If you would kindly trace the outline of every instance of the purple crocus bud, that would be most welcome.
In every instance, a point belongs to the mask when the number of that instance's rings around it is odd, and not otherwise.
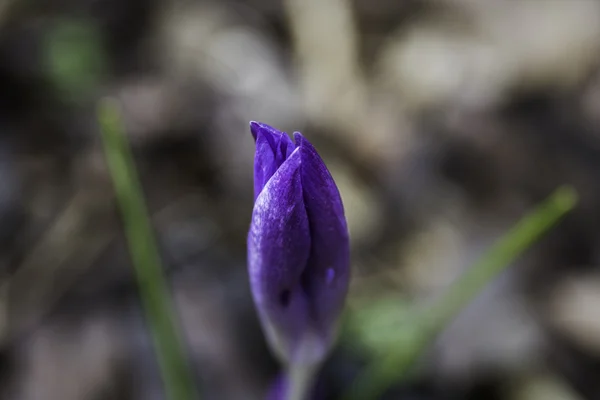
[[[337,320],[343,307],[350,279],[348,230],[340,195],[331,175],[313,146],[299,133],[294,133],[295,145],[286,134],[262,123],[251,122],[250,127],[256,142],[254,179],[255,201],[248,239],[248,260],[251,288],[256,307],[269,344],[278,356],[288,364],[314,364],[323,360],[335,338]]]

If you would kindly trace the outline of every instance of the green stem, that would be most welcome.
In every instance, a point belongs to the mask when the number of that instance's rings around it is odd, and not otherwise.
[[[135,270],[141,299],[154,343],[165,387],[167,398],[171,400],[191,400],[196,398],[196,392],[192,375],[184,353],[184,349],[176,327],[175,310],[170,297],[149,219],[133,159],[121,122],[118,104],[110,99],[100,103],[99,116],[106,159],[111,174],[118,203],[120,207],[131,259]]]

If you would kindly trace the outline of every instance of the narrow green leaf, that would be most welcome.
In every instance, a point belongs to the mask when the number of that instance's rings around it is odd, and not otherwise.
[[[500,273],[513,263],[520,255],[539,239],[568,212],[573,209],[577,201],[577,195],[573,188],[564,186],[559,188],[546,200],[518,222],[511,230],[504,235],[437,300],[430,308],[423,310],[413,310],[405,320],[385,329],[391,330],[388,334],[381,333],[377,336],[388,339],[381,345],[386,347],[374,353],[373,359],[366,369],[351,386],[345,397],[349,399],[376,399],[391,385],[405,378],[408,372],[423,353],[431,344],[441,330]],[[395,331],[398,342],[391,346],[389,341]],[[399,310],[404,307],[399,301]],[[389,311],[389,301],[386,306]]]
[[[518,222],[515,226],[504,235],[451,286],[448,290],[436,303],[430,312],[429,317],[433,324],[437,324],[439,329],[455,316],[466,305],[492,280],[501,272],[509,266],[524,252],[539,239],[568,212],[573,209],[577,201],[577,195],[573,188],[565,186],[559,188],[546,200]]]
[[[131,259],[134,266],[141,299],[154,343],[164,383],[167,398],[171,400],[191,400],[197,398],[193,378],[176,325],[175,311],[164,275],[159,255],[133,159],[123,128],[117,103],[112,100],[105,100],[100,103],[99,116],[106,159],[112,176],[116,196],[120,207]]]

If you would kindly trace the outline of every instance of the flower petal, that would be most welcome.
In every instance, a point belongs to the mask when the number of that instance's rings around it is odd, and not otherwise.
[[[269,341],[274,349],[284,358],[289,358],[309,325],[308,318],[308,301],[301,284],[301,277],[309,257],[311,241],[307,216],[303,200],[300,170],[301,159],[299,150],[295,150],[268,181],[256,199],[248,239],[248,267],[254,300]]]
[[[250,124],[251,132],[256,142],[256,146],[254,168],[254,195],[255,201],[267,182],[287,158],[291,153],[294,147],[288,135],[268,125],[253,121]]]
[[[294,135],[297,147],[301,155],[301,177],[304,203],[308,217],[311,242],[311,252],[304,275],[304,286],[310,301],[310,315],[316,325],[316,329],[323,335],[333,334],[332,324],[336,322],[343,307],[349,284],[350,276],[350,263],[349,236],[342,201],[337,187],[329,171],[313,146],[297,131]]]
[[[275,378],[270,385],[267,393],[266,400],[285,400],[290,397],[288,393],[289,387],[289,377],[284,373],[280,373]],[[317,374],[315,381],[309,391],[307,398],[309,400],[323,400],[331,397],[326,389],[327,389],[326,382],[321,375]]]

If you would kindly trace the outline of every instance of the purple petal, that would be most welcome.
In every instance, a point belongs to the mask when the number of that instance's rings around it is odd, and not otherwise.
[[[248,262],[251,287],[257,309],[271,345],[281,356],[290,357],[309,325],[308,300],[303,291],[300,278],[305,268],[310,252],[310,241],[308,221],[303,199],[300,169],[301,158],[299,150],[295,150],[266,183],[255,202],[248,239]]]
[[[296,132],[294,137],[301,155],[301,177],[303,192],[303,198],[308,218],[311,242],[311,252],[304,275],[304,288],[310,300],[310,312],[311,318],[322,335],[333,334],[332,324],[336,321],[343,307],[349,284],[350,274],[350,256],[348,231],[341,197],[333,179],[325,164],[312,145],[301,134]]]
[[[288,397],[287,395],[288,385],[288,381],[284,374],[279,374],[270,385],[266,398],[266,400],[284,400]]]
[[[268,136],[273,148],[275,148],[275,143],[274,139],[281,136],[282,132],[269,125],[260,122],[254,121],[250,121],[250,127],[251,133],[256,141],[260,135],[264,135]]]
[[[275,377],[270,386],[267,393],[266,400],[285,400],[289,398],[288,392],[289,386],[289,380],[284,373],[280,373]],[[325,386],[322,379],[318,375],[313,387],[309,392],[307,400],[323,400],[327,397],[326,395]]]
[[[294,144],[286,133],[282,133],[278,147],[277,146],[276,160],[279,164],[278,167],[289,157],[295,148]]]
[[[251,132],[256,142],[256,147],[254,167],[254,193],[255,201],[267,182],[289,156],[294,148],[294,146],[288,135],[268,125],[261,123],[252,121],[250,124]]]

